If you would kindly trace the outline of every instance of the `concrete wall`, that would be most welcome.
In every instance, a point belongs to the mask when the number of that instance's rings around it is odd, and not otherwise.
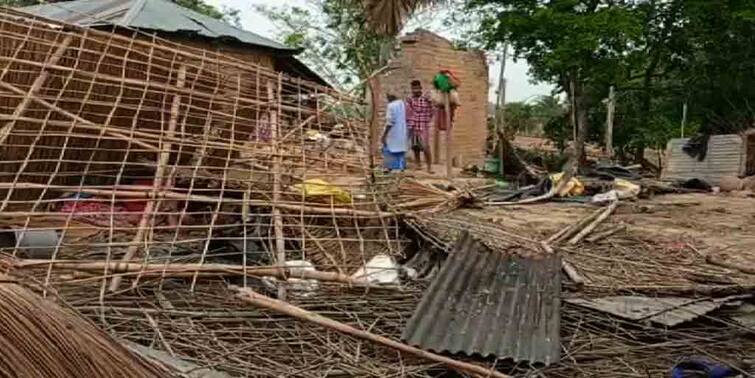
[[[380,100],[378,107],[380,114],[378,128],[384,127],[385,93],[392,91],[402,96],[408,96],[410,92],[410,82],[415,79],[421,80],[424,88],[428,90],[432,88],[431,82],[434,75],[442,69],[450,69],[463,82],[459,91],[461,106],[457,111],[453,132],[454,162],[457,167],[463,164],[480,164],[484,161],[488,99],[488,66],[483,52],[455,49],[451,42],[426,30],[418,30],[402,38],[400,49],[397,55],[390,63],[391,70],[378,77],[382,93],[378,96]],[[445,149],[441,143],[439,162],[445,162]],[[433,138],[437,133],[431,132]]]

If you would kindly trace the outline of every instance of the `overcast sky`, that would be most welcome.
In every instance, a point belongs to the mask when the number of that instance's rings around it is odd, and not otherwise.
[[[258,4],[277,6],[288,4],[292,5],[299,4],[304,4],[307,0],[206,0],[207,3],[220,7],[224,6],[240,10],[241,25],[247,30],[268,37],[276,36],[275,27],[265,16],[258,14],[252,7]],[[529,100],[539,95],[549,94],[552,88],[548,85],[530,83],[527,64],[523,61],[515,62],[510,60],[506,65],[507,89],[507,102]],[[495,90],[497,86],[500,64],[496,61],[489,59],[490,68],[489,75],[491,86],[490,94],[491,99],[495,99]],[[429,29],[447,38],[452,38],[453,36],[440,32],[440,25],[436,28],[431,25]]]

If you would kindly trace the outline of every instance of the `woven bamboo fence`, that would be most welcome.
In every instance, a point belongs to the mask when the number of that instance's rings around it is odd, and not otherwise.
[[[152,260],[204,263],[229,245],[242,246],[236,256],[224,256],[241,264],[282,264],[285,260],[313,258],[321,270],[351,272],[376,253],[398,254],[394,219],[379,209],[375,189],[368,181],[368,131],[357,100],[323,87],[214,53],[182,46],[136,32],[107,33],[43,20],[5,10],[0,15],[0,224],[17,244],[5,250],[17,257],[26,231],[55,230],[60,243],[45,250],[50,259],[98,258],[109,261]]]

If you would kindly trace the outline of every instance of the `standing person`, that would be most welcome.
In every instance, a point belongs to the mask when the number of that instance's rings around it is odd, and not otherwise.
[[[388,105],[386,111],[386,127],[382,137],[385,166],[386,170],[399,170],[403,171],[406,167],[405,154],[408,148],[408,140],[406,118],[406,110],[405,103],[392,94],[387,94]]]
[[[434,107],[431,98],[423,92],[422,85],[418,79],[411,82],[411,96],[406,99],[407,111],[407,121],[412,150],[414,151],[415,160],[421,170],[421,152],[424,152],[428,172],[432,174],[432,155],[430,145],[430,126],[432,122]]]

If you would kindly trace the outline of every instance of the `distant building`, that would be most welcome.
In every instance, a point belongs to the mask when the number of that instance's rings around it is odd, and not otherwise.
[[[25,7],[20,10],[34,15],[58,21],[105,30],[114,30],[121,33],[131,35],[134,29],[147,33],[153,33],[159,37],[178,43],[222,53],[247,62],[285,73],[292,77],[298,77],[327,86],[324,80],[295,57],[300,51],[253,33],[237,28],[222,21],[180,6],[169,0],[75,0],[66,2],[50,3]]]
[[[449,69],[463,82],[459,90],[461,106],[457,111],[453,134],[454,155],[453,160],[456,166],[472,163],[481,164],[485,157],[487,129],[488,97],[488,66],[483,51],[459,49],[446,39],[426,30],[419,29],[403,37],[400,42],[400,48],[395,58],[390,61],[388,71],[378,77],[380,88],[378,110],[382,113],[385,107],[385,92],[392,91],[406,97],[410,92],[410,82],[416,79],[421,80],[424,88],[428,90],[432,88],[431,82],[434,75],[443,69]],[[445,148],[432,150],[438,162],[446,162]],[[382,115],[378,124],[380,129],[384,124]],[[431,133],[431,138],[435,138],[436,133]],[[433,146],[439,145],[433,142]]]

